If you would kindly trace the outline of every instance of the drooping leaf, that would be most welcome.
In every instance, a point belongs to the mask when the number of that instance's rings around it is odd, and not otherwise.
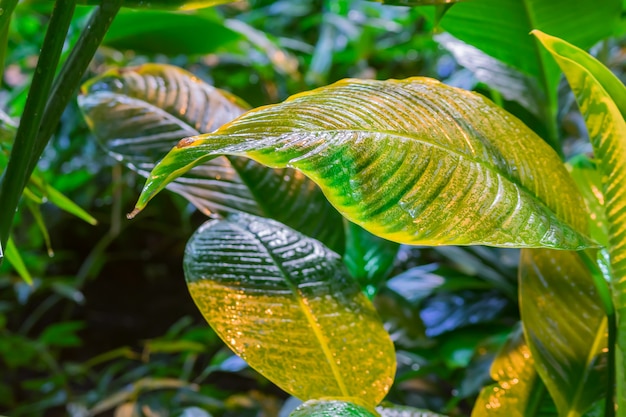
[[[178,55],[209,54],[230,43],[243,39],[239,34],[225,26],[223,20],[215,13],[208,11],[179,13],[165,12],[154,10],[123,10],[116,16],[102,43],[123,50],[133,50],[145,53],[155,53],[171,55]]]
[[[530,350],[524,341],[523,334],[521,329],[514,332],[494,361],[491,368],[491,376],[497,383],[484,388],[479,395],[472,412],[471,417],[557,417],[557,411],[547,391],[535,369]]]
[[[148,9],[173,10],[190,10],[208,7],[211,7],[236,1],[237,0],[125,0],[123,3],[123,7],[131,8]],[[84,4],[97,5],[101,3],[97,0],[81,0],[77,3]]]
[[[190,292],[200,311],[222,339],[254,368],[287,392],[303,400],[319,398],[356,398],[372,407],[378,404],[386,394],[392,382],[395,369],[394,348],[374,308],[356,282],[352,280],[339,257],[320,243],[274,221],[243,214],[234,214],[228,220],[207,222],[192,236],[186,248],[184,266]]]
[[[562,40],[538,31],[532,32],[543,44],[556,60],[563,71],[575,95],[586,124],[602,178],[605,211],[608,224],[608,249],[610,257],[613,295],[618,324],[617,341],[618,348],[617,363],[617,403],[620,417],[626,414],[626,321],[626,125],[626,88],[614,74],[589,54]]]
[[[608,388],[605,363],[606,357],[603,353],[607,346],[607,319],[590,271],[575,251],[531,250],[523,249],[520,262],[520,310],[526,338],[538,371],[556,404],[560,414],[573,417],[582,415],[598,400],[605,396]]]
[[[376,410],[380,415],[382,417],[444,417],[440,414],[438,414],[431,411],[419,409],[413,407],[397,405],[385,402],[376,408]]]
[[[545,98],[542,102],[545,103],[540,112],[545,115],[543,119],[547,124],[555,123],[558,106],[557,99],[557,89],[559,78],[558,68],[536,39],[528,35],[531,30],[538,29],[558,36],[584,49],[589,48],[602,39],[612,35],[619,22],[619,17],[621,9],[620,0],[600,0],[596,2],[585,0],[473,0],[456,4],[442,19],[440,26],[455,37],[481,50],[491,56],[537,80]],[[557,146],[556,137],[545,139],[553,141],[553,146]]]
[[[347,401],[329,400],[311,400],[302,404],[289,414],[289,417],[373,417],[377,417],[376,413],[373,412],[365,407]]]
[[[478,80],[499,91],[505,99],[518,102],[533,114],[542,118],[541,109],[545,97],[536,79],[523,73],[516,69],[488,55],[477,48],[456,38],[448,33],[442,33],[435,36],[436,41],[450,52],[458,63],[471,71]]]
[[[294,167],[317,183],[331,203],[348,219],[376,235],[399,243],[437,245],[459,245],[480,244],[508,247],[551,247],[565,249],[583,248],[592,244],[564,220],[579,215],[583,201],[555,152],[519,121],[481,96],[425,78],[413,78],[405,80],[375,81],[347,80],[293,97],[282,103],[251,111],[214,133],[182,140],[155,168],[145,186],[134,214],[144,207],[148,200],[168,183],[198,164],[224,154],[245,156],[271,167]]]
[[[398,244],[375,236],[355,224],[348,222],[346,226],[346,251],[344,255],[344,261],[351,275],[359,281],[370,297],[374,296],[393,265],[394,260],[399,248]]]
[[[6,259],[27,284],[32,285],[33,283],[32,277],[25,264],[19,251],[17,247],[10,237],[4,251],[4,256]]]
[[[101,145],[114,157],[145,176],[162,156],[183,137],[213,131],[245,111],[248,106],[239,99],[207,84],[182,69],[168,65],[149,64],[138,67],[113,70],[85,84],[78,102]],[[216,212],[222,214],[238,211],[275,218],[282,222],[322,241],[334,250],[343,251],[343,226],[341,217],[328,203],[318,188],[302,174],[291,169],[271,170],[246,159],[221,157],[198,166],[168,185],[168,189],[181,194],[206,214]]]

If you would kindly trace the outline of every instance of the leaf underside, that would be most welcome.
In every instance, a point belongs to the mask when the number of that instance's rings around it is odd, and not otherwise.
[[[156,162],[183,137],[214,131],[247,110],[247,105],[232,95],[208,85],[191,74],[172,65],[146,64],[139,67],[116,69],[90,81],[83,86],[79,104],[91,128],[102,146],[115,158],[146,177]],[[315,184],[300,173],[291,169],[271,170],[248,159],[220,157],[199,165],[169,184],[167,188],[183,196],[208,216],[212,213],[225,214],[240,211],[274,218],[322,241],[334,250],[342,251],[343,235],[341,216],[331,207]]]
[[[251,111],[214,133],[182,140],[154,169],[137,204],[137,212],[166,184],[197,164],[223,154],[246,156],[268,166],[295,168],[318,184],[330,202],[349,220],[386,239],[406,244],[449,245],[479,244],[508,247],[549,247],[563,249],[578,249],[593,245],[572,226],[573,219],[581,217],[583,204],[579,194],[556,154],[546,144],[521,122],[480,95],[447,86],[428,78],[412,78],[405,80],[376,81],[344,80],[330,86],[297,95],[282,103]]]
[[[322,398],[360,398],[361,402],[373,407],[381,401],[391,385],[395,370],[395,357],[393,345],[371,303],[348,274],[339,256],[318,242],[274,221],[244,214],[236,214],[223,221],[214,220],[205,223],[188,242],[184,263],[189,290],[200,311],[222,339],[254,368],[289,393],[303,400]]]

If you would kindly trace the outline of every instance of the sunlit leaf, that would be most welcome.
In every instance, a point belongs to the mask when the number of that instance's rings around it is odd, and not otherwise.
[[[491,376],[497,383],[483,388],[474,406],[471,417],[554,417],[558,415],[555,406],[535,369],[530,350],[524,341],[521,329],[514,332],[492,364]]]
[[[210,11],[178,13],[164,12],[153,10],[123,10],[116,17],[103,40],[104,44],[122,50],[131,50],[146,53],[155,53],[171,55],[185,54],[186,55],[214,53],[219,48],[243,38],[239,34],[225,26],[222,18]]]
[[[148,9],[173,10],[190,10],[214,6],[233,2],[237,0],[124,0],[123,7],[133,8]],[[79,0],[78,3],[95,5],[100,4],[99,0]]]
[[[376,413],[360,405],[345,401],[333,400],[311,400],[302,404],[289,414],[289,417],[373,417],[377,417]]]
[[[84,84],[79,103],[91,128],[104,148],[114,157],[145,176],[162,156],[183,137],[213,131],[247,110],[247,105],[237,98],[205,83],[186,71],[169,65],[148,64],[138,67],[113,70]],[[343,252],[343,226],[341,217],[328,203],[318,188],[302,174],[291,169],[271,170],[247,159],[220,157],[198,166],[168,185],[169,189],[182,195],[206,214],[216,212],[222,214],[238,211],[275,218],[284,223],[320,240],[333,249]]]
[[[583,248],[591,244],[564,220],[581,216],[582,200],[573,183],[554,152],[525,125],[481,96],[425,78],[412,78],[405,80],[376,81],[346,80],[306,93],[299,94],[280,104],[263,107],[249,112],[214,133],[182,140],[154,169],[139,200],[135,214],[164,186],[194,166],[223,154],[246,156],[272,167],[294,167],[317,183],[331,203],[348,219],[376,235],[399,243],[437,245],[481,244],[508,247],[550,247],[566,249]]]
[[[590,272],[576,252],[547,250],[529,250],[523,249],[520,262],[520,310],[526,338],[537,368],[561,415],[580,416],[598,400],[605,396],[608,388],[606,377],[605,354],[607,343],[607,318]]]
[[[612,272],[612,288],[618,323],[617,343],[620,352],[617,356],[617,397],[618,409],[626,411],[626,375],[624,364],[626,364],[626,183],[626,123],[624,119],[626,114],[626,88],[612,72],[587,53],[557,38],[535,30],[533,34],[539,39],[560,65],[575,95],[586,124],[603,183],[604,206],[608,225],[609,252]]]
[[[33,283],[32,277],[25,264],[20,254],[18,249],[10,237],[4,250],[4,256],[6,259],[27,284],[32,285]]]
[[[243,214],[234,214],[228,220],[207,222],[192,236],[186,248],[184,266],[190,292],[200,311],[222,339],[254,368],[287,392],[303,400],[319,398],[356,398],[372,407],[378,404],[390,388],[395,370],[394,348],[374,308],[358,285],[348,274],[340,257],[315,240],[307,237],[274,221]]]

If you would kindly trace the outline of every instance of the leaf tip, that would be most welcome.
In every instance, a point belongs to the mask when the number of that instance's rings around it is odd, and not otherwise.
[[[138,206],[136,206],[131,212],[126,215],[127,219],[132,220],[135,216],[141,212],[142,208],[141,208]]]

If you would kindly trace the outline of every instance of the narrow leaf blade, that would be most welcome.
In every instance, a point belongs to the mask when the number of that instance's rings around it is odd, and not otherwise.
[[[398,243],[437,245],[461,245],[480,244],[508,247],[550,247],[564,249],[578,249],[593,245],[572,226],[574,219],[583,217],[581,197],[554,151],[521,122],[481,96],[425,78],[384,81],[344,80],[330,86],[297,95],[282,103],[251,111],[214,133],[182,140],[154,169],[137,204],[137,212],[160,189],[193,166],[222,154],[246,156],[272,167],[295,167],[317,183],[331,203],[348,219],[376,235]]]
[[[32,285],[33,281],[32,277],[21,256],[17,247],[11,238],[7,242],[6,248],[5,246],[4,256],[6,259],[27,284]]]
[[[319,398],[357,398],[372,407],[380,402],[390,388],[395,369],[395,357],[393,345],[372,305],[356,283],[349,276],[339,257],[318,242],[274,221],[243,214],[235,214],[225,221],[208,221],[196,232],[187,245],[184,266],[190,292],[200,311],[222,339],[254,368],[289,393],[303,400]]]

